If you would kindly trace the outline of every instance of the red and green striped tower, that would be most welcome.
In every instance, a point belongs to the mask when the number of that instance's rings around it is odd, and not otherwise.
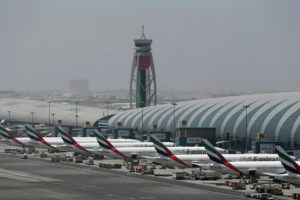
[[[154,65],[151,49],[152,40],[146,38],[144,34],[144,27],[142,27],[142,34],[140,39],[134,40],[135,46],[135,51],[132,64],[130,83],[130,107],[133,108],[135,103],[136,108],[144,107],[152,105],[156,105],[157,101],[156,82],[155,70]]]

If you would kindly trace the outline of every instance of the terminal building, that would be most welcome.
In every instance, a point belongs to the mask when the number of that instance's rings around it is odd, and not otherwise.
[[[288,92],[286,93],[277,93],[237,96],[217,98],[213,98],[162,105],[139,108],[116,114],[108,120],[108,126],[113,129],[130,130],[128,129],[150,133],[169,133],[174,136],[176,132],[177,139],[183,136],[188,137],[187,133],[191,132],[191,140],[197,140],[197,133],[206,135],[210,133],[215,135],[216,141],[237,149],[251,150],[258,142],[267,150],[270,146],[278,143],[289,149],[300,149],[300,92]]]
[[[0,120],[4,119],[12,123],[31,123],[38,124],[42,123],[48,125],[61,125],[67,127],[102,128],[114,137],[136,137],[139,139],[144,139],[150,134],[155,134],[163,140],[168,140],[171,138],[176,138],[176,143],[180,145],[193,145],[201,143],[201,138],[208,138],[213,142],[224,145],[222,147],[243,150],[258,150],[268,152],[276,144],[283,145],[285,149],[296,150],[300,150],[300,92],[288,92],[286,93],[279,93],[248,95],[217,98],[212,98],[182,102],[177,103],[137,108],[122,112],[114,110],[109,110],[110,116],[103,116],[103,109],[78,106],[77,115],[75,105],[64,104],[60,103],[50,103],[50,113],[49,110],[49,102],[36,101],[20,99],[4,98],[0,98]]]

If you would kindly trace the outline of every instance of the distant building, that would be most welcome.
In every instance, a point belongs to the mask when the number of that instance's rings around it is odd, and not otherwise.
[[[74,93],[85,93],[89,92],[89,81],[86,79],[76,79],[74,80],[70,80],[69,83],[69,92]]]

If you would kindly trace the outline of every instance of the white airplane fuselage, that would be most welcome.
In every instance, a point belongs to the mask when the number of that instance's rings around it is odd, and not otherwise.
[[[210,159],[207,154],[197,155],[181,155],[176,154],[176,157],[183,162],[189,166],[184,166],[171,158],[162,156],[154,158],[153,161],[157,163],[163,164],[169,166],[174,166],[182,168],[183,167],[190,167],[195,166],[195,164],[199,163],[199,165],[204,164],[213,163]],[[229,161],[278,161],[279,159],[277,154],[223,154],[224,157]]]
[[[280,161],[238,161],[234,162],[230,162],[233,166],[243,173],[245,174],[249,174],[251,172],[255,172],[255,175],[265,175],[265,173],[273,173],[278,174],[285,173],[285,170]],[[221,164],[214,163],[209,167],[213,170],[224,174],[239,174],[239,173]]]
[[[64,142],[61,137],[44,137],[43,139],[52,146],[59,150],[67,151],[77,149],[73,147],[74,146]],[[87,148],[97,148],[97,150],[101,149],[95,137],[74,137],[74,138],[78,143]],[[16,137],[16,139],[22,143],[26,147],[30,147],[43,148],[50,149],[52,148],[38,141],[32,139],[28,137]],[[113,143],[117,143],[117,146],[134,146],[143,145],[141,141],[130,139],[108,139]],[[2,138],[1,142],[11,145],[16,146],[23,146],[18,143],[10,139]]]
[[[154,157],[156,158],[161,157],[157,152],[153,146],[149,147],[117,147],[117,150],[129,158],[133,156],[133,155],[138,158],[149,157]],[[206,154],[205,148],[203,147],[176,147],[172,146],[167,148],[169,149],[169,150],[177,154],[187,154],[191,156],[194,154],[196,155],[201,154]],[[121,158],[121,156],[107,149],[103,149],[101,153],[102,154],[108,157],[113,158]],[[221,151],[225,151],[222,148]]]

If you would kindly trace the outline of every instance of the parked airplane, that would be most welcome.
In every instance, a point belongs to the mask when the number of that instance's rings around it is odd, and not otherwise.
[[[144,158],[149,159],[155,162],[155,159],[159,159],[160,158],[153,145],[154,145],[153,142],[151,147],[124,147],[116,146],[116,144],[112,144],[108,141],[106,139],[102,134],[98,132],[94,132],[98,142],[101,147],[103,147],[101,154],[112,158],[116,158],[135,159]],[[177,153],[188,154],[204,154],[205,152],[205,148],[203,147],[179,147],[169,146],[168,148]],[[169,144],[173,146],[173,143],[163,143],[165,147]],[[220,149],[221,152],[224,149]]]
[[[288,172],[281,174],[277,174],[267,173],[265,174],[274,177],[275,180],[279,180],[285,182],[291,183],[295,185],[300,186],[300,161],[295,161],[294,158],[287,154],[287,152],[281,147],[276,145],[275,150],[278,155],[283,166],[286,170]]]
[[[68,149],[69,148],[74,148],[75,146],[75,150],[79,151],[79,152],[91,154],[89,153],[95,153],[95,151],[99,150],[99,148],[99,146],[95,146],[95,143],[79,143],[68,133],[61,127],[60,128],[58,125],[57,130],[61,136],[62,140],[66,143]],[[91,150],[90,148],[92,148],[94,147],[98,148],[98,149],[94,150],[96,149]]]
[[[4,125],[0,124],[0,131],[1,135],[6,139],[2,141],[8,144],[8,140],[12,142],[9,144],[17,146],[26,147],[31,146],[29,145],[30,139],[31,138],[26,138],[22,137],[18,138],[16,137],[12,134],[12,130],[3,126]]]
[[[154,158],[153,160],[154,162],[164,164],[168,166],[175,166],[183,168],[188,167],[193,167],[197,166],[208,167],[210,162],[211,164],[212,162],[210,159],[207,154],[203,155],[197,155],[179,154],[175,153],[169,148],[164,145],[163,144],[159,139],[154,136],[150,136],[151,140],[154,144],[154,146],[157,151],[163,157]],[[278,155],[276,154],[224,154],[225,158],[231,161],[274,161],[278,160]],[[219,151],[224,149],[216,148]]]
[[[69,148],[73,148],[73,150],[81,152],[90,153],[96,153],[101,154],[101,148],[97,142],[93,143],[83,143],[79,142],[75,139],[68,133],[63,129],[61,127],[57,127],[57,129],[61,136],[62,140],[66,143],[68,149]],[[110,142],[114,144],[114,146],[119,147],[141,147],[153,145],[152,143],[146,143],[135,140],[129,141],[131,142],[126,141],[124,144],[121,139],[109,139]],[[95,135],[96,133],[100,134],[101,133],[97,130],[94,130]],[[169,143],[168,145],[173,145],[173,143]]]
[[[284,168],[281,163],[280,161],[235,161],[231,162],[229,161],[218,151],[215,148],[208,140],[204,139],[203,142],[206,149],[208,155],[211,160],[216,162],[212,164],[210,168],[215,171],[218,171],[225,174],[238,174],[242,176],[245,175],[255,176],[256,175],[263,175],[267,173],[277,173],[275,174],[283,173],[285,172]]]
[[[48,149],[58,149],[57,144],[54,144],[57,139],[58,138],[44,138],[40,133],[39,131],[34,129],[30,126],[26,124],[25,127],[26,132],[29,138],[30,138],[35,141],[36,141],[41,144],[42,144],[42,147],[46,147]],[[54,139],[56,140],[53,140]]]

